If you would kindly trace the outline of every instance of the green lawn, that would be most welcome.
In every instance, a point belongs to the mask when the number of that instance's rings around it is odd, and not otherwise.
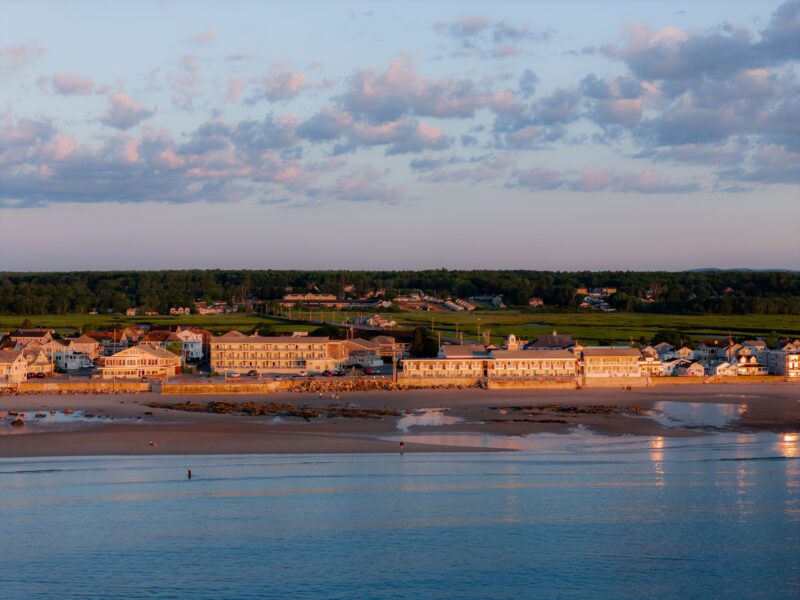
[[[683,330],[695,340],[727,337],[730,332],[733,336],[764,337],[774,331],[783,336],[800,337],[800,316],[729,315],[715,315],[693,316],[626,313],[523,313],[516,311],[504,310],[500,311],[479,311],[472,313],[386,313],[384,317],[396,320],[402,327],[431,326],[447,337],[454,338],[456,329],[463,333],[465,340],[476,340],[479,325],[482,332],[488,328],[495,342],[512,333],[527,340],[556,329],[561,333],[568,333],[583,343],[597,343],[601,338],[623,343],[641,336],[649,339],[660,329],[667,328]],[[0,316],[0,330],[9,330],[19,327],[27,317],[35,327],[52,328],[118,328],[137,323],[147,323],[153,325],[185,325],[202,327],[215,331],[239,330],[248,331],[258,324],[269,322],[280,332],[315,329],[316,325],[299,322],[293,323],[280,320],[239,313],[230,315],[134,317],[83,314],[24,316]],[[333,317],[341,322],[345,316],[353,317],[356,313],[335,312]],[[329,320],[332,313],[326,311],[324,319]],[[314,312],[311,317],[318,319],[320,313]]]

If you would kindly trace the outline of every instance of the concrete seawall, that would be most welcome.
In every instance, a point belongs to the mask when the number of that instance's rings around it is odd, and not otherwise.
[[[74,382],[59,382],[35,380],[20,382],[17,387],[17,393],[41,394],[64,393],[95,393],[99,394],[118,393],[128,393],[147,392],[150,388],[149,382],[92,381]]]

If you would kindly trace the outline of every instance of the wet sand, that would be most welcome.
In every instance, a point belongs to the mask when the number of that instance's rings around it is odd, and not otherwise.
[[[170,403],[223,401],[236,402],[281,402],[323,408],[333,403],[330,395],[288,393],[226,396],[141,394],[137,395],[37,395],[0,397],[0,411],[20,410],[32,418],[34,413],[67,408],[109,418],[98,423],[89,419],[67,431],[11,432],[7,424],[0,426],[0,457],[103,455],[274,453],[354,453],[399,452],[398,442],[381,439],[398,435],[397,417],[372,418],[277,419],[230,414],[197,413],[145,407],[148,402]],[[340,396],[339,405],[392,409],[401,413],[423,409],[447,409],[447,414],[462,420],[448,425],[427,425],[411,427],[407,433],[475,433],[512,436],[545,432],[566,434],[580,425],[600,434],[677,437],[707,434],[702,428],[667,428],[638,410],[651,410],[656,402],[713,403],[736,405],[739,417],[726,428],[733,431],[800,432],[800,384],[756,384],[748,385],[691,385],[636,389],[530,390],[432,390],[349,392]],[[405,452],[475,450],[465,447],[418,444],[407,440]],[[579,407],[577,411],[565,414],[547,405]],[[619,407],[615,410],[595,411],[593,406]]]

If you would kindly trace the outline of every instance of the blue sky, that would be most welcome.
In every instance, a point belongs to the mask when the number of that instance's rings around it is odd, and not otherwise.
[[[164,0],[157,2],[0,2],[0,270],[164,268],[401,268],[680,269],[703,267],[800,268],[800,1],[698,2],[189,2]]]

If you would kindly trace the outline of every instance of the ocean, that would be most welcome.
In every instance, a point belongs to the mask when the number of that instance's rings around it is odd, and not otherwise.
[[[604,437],[579,431],[569,435],[542,434],[525,438],[522,452],[379,455],[264,455],[0,459],[0,598],[43,599],[194,598],[422,598],[800,598],[800,441],[795,435],[726,433],[688,438]]]

